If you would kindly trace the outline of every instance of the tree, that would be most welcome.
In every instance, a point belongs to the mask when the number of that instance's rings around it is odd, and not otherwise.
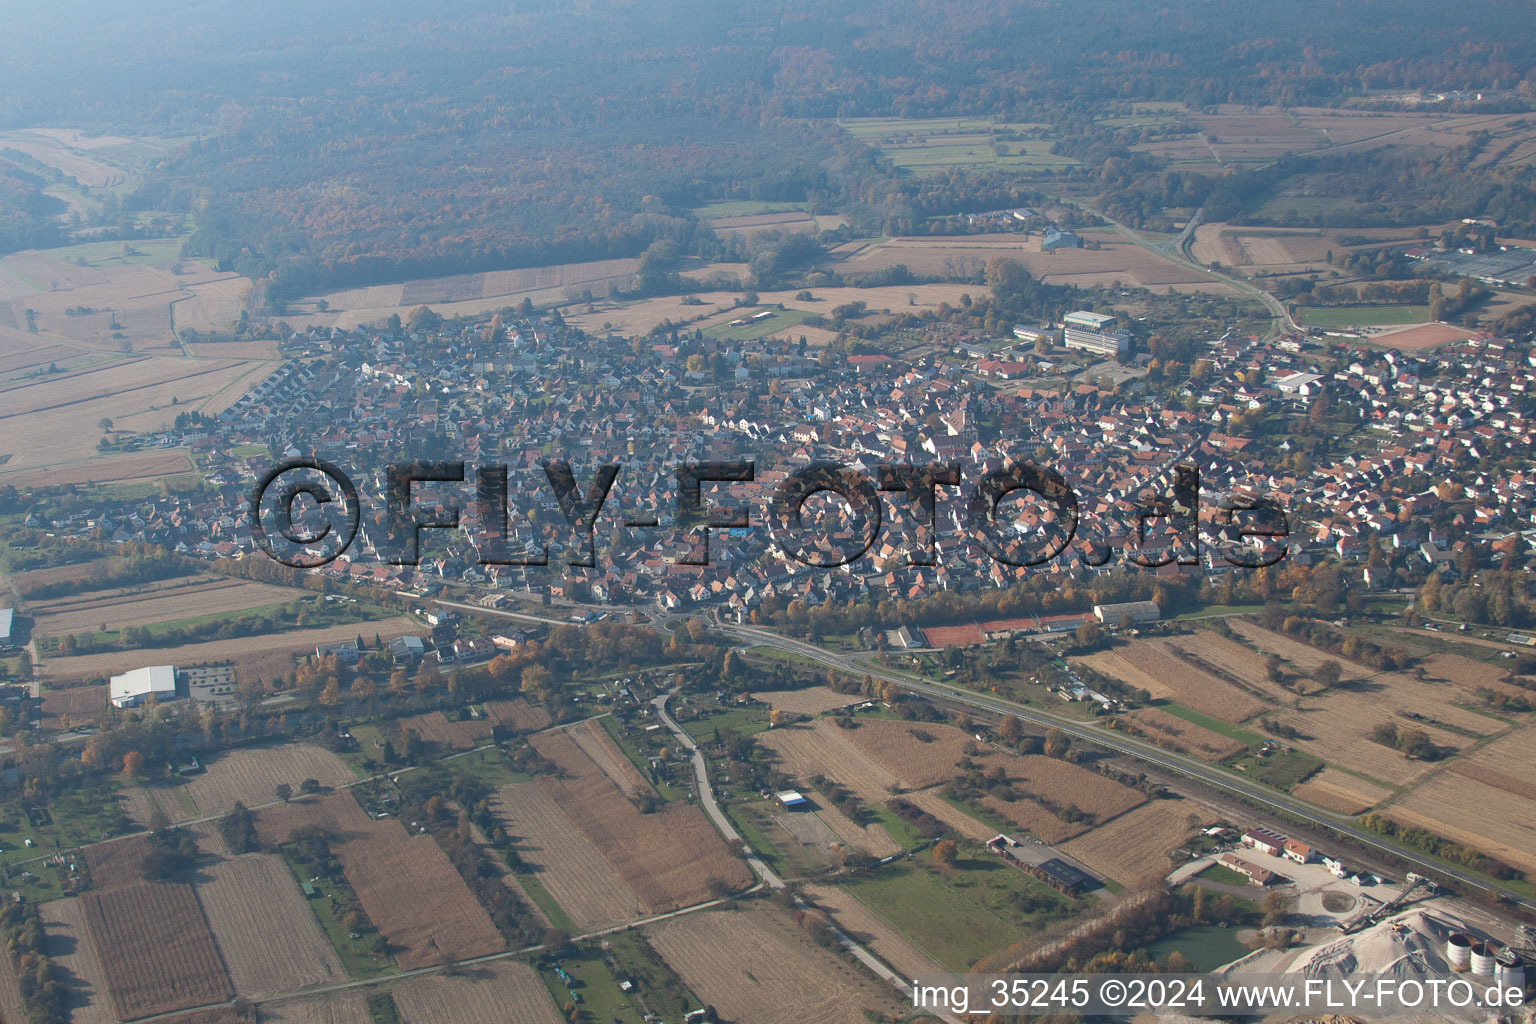
[[[136,781],[142,777],[145,762],[144,755],[136,750],[130,750],[123,755],[122,768],[124,776],[131,781]]]
[[[933,857],[935,862],[945,867],[952,867],[956,864],[958,850],[956,842],[952,840],[943,840],[935,844],[933,851]]]
[[[1023,728],[1021,720],[1010,714],[1003,717],[999,724],[998,729],[999,736],[1006,742],[1010,744],[1017,744],[1023,735]]]
[[[1071,749],[1071,739],[1059,729],[1053,727],[1045,733],[1044,752],[1049,756],[1059,758],[1064,756]]]
[[[274,793],[278,799],[286,803],[291,799],[293,792],[291,785],[284,783],[279,783],[274,788]]]
[[[1340,664],[1332,659],[1320,664],[1313,674],[1314,680],[1324,687],[1329,688],[1336,686],[1341,677],[1342,671]]]
[[[1265,927],[1274,927],[1282,924],[1291,911],[1294,901],[1288,893],[1273,891],[1266,894],[1263,898],[1261,906],[1265,913],[1264,922]]]

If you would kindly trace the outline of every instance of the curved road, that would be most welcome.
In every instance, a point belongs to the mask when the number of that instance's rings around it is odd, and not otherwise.
[[[1529,911],[1536,911],[1536,900],[1394,844],[1385,843],[1381,837],[1328,814],[1292,796],[1246,780],[1196,760],[1172,753],[1131,737],[1041,709],[1000,698],[923,681],[873,665],[852,656],[836,654],[809,643],[753,627],[718,622],[717,628],[750,644],[779,649],[848,673],[867,675],[922,694],[998,714],[1009,714],[1036,725],[1057,729],[1072,737],[1152,764],[1301,819],[1438,876],[1452,879],[1466,886],[1494,894]]]

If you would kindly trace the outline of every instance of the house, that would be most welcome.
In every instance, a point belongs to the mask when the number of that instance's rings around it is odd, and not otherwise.
[[[1309,844],[1293,839],[1287,839],[1284,844],[1284,857],[1299,864],[1310,863],[1318,859],[1318,854]]]
[[[317,660],[330,656],[335,656],[343,665],[356,665],[361,659],[361,650],[356,639],[339,641],[317,645],[315,652]]]
[[[425,645],[421,638],[413,635],[406,635],[392,638],[388,643],[392,659],[395,664],[412,664],[418,661],[425,655]]]
[[[1264,887],[1277,883],[1284,880],[1283,876],[1231,854],[1224,854],[1220,859],[1221,865],[1242,874],[1248,878],[1251,884]]]
[[[1287,841],[1286,837],[1280,835],[1261,828],[1254,828],[1245,833],[1242,837],[1241,841],[1244,846],[1267,854],[1271,856],[1279,857],[1283,855]]]
[[[112,705],[120,709],[136,707],[152,696],[158,699],[173,699],[176,695],[176,670],[174,666],[162,665],[140,668],[110,678],[109,685],[109,698]]]

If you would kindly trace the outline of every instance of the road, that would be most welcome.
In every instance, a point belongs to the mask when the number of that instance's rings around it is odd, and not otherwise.
[[[658,718],[690,753],[696,784],[701,805],[727,841],[739,841],[743,847],[745,859],[765,884],[776,890],[784,889],[786,883],[748,845],[718,804],[709,781],[707,761],[695,741],[667,712],[666,706],[676,689],[652,699]],[[909,980],[892,970],[871,952],[833,924],[829,926],[843,950],[857,959],[875,975],[890,984],[905,997]],[[944,1013],[943,1018],[953,1024],[962,1024],[957,1018]],[[796,905],[809,910],[808,905],[797,897]]]
[[[863,658],[826,651],[819,646],[754,627],[723,623],[716,628],[751,645],[778,649],[851,674],[871,676],[879,680],[892,682],[908,691],[997,714],[1010,714],[1034,725],[1058,729],[1070,737],[1128,756],[1300,819],[1400,861],[1405,861],[1435,876],[1451,879],[1469,888],[1493,893],[1528,911],[1536,912],[1536,900],[1386,841],[1379,836],[1329,814],[1304,801],[1231,774],[1200,761],[1174,754],[1136,739],[1050,711],[996,697],[927,682],[902,673],[892,672]]]

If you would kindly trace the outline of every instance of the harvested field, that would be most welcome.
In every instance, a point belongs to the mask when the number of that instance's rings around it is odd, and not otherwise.
[[[1091,826],[1091,822],[1085,821],[1071,822],[1065,821],[1039,802],[1028,799],[1007,800],[989,795],[981,799],[980,804],[987,810],[1011,823],[1016,829],[1028,833],[1048,845],[1060,844],[1087,831]]]
[[[451,720],[440,710],[399,719],[398,724],[402,730],[416,732],[422,740],[450,750],[468,750],[491,738],[493,723],[486,718],[460,721]]]
[[[907,977],[930,973],[941,973],[943,968],[927,954],[845,890],[833,885],[806,886],[804,892],[813,903],[832,915],[838,927],[872,952],[897,973]]]
[[[260,1011],[262,1024],[371,1024],[371,1018],[366,1005],[366,992],[362,990],[346,990],[328,993],[323,996],[275,1003],[263,1003]]]
[[[27,1017],[15,971],[7,955],[0,963],[0,1021],[6,1020],[25,1021]]]
[[[857,968],[812,945],[794,923],[777,911],[755,908],[750,911],[696,913],[675,918],[646,929],[646,938],[680,977],[705,1003],[716,1007],[721,1017],[739,1024],[865,1024],[864,1011],[891,1012],[896,999]]]
[[[454,978],[439,974],[406,979],[390,990],[404,1024],[486,1024],[508,1021],[518,1024],[564,1024],[564,1020],[536,972],[525,964],[513,960],[472,966]]]
[[[532,742],[541,755],[557,763],[568,775],[564,778],[542,777],[534,783],[553,799],[651,912],[662,912],[710,899],[716,881],[735,891],[750,886],[753,876],[742,860],[732,855],[698,806],[673,802],[650,814],[642,814],[624,794],[564,732],[538,734]]]
[[[1163,642],[1170,653],[1265,702],[1285,704],[1295,700],[1295,694],[1268,679],[1264,656],[1248,647],[1210,630],[1201,629],[1190,635],[1170,637]]]
[[[979,841],[990,839],[997,833],[997,829],[967,813],[945,799],[938,788],[904,794],[901,798],[927,813],[964,838]]]
[[[73,897],[44,903],[38,908],[46,936],[46,952],[59,970],[68,993],[67,1004],[72,1024],[115,1024],[116,1018],[112,1011],[105,973],[89,933],[80,899]]]
[[[1161,747],[1214,763],[1241,752],[1247,747],[1243,743],[1189,722],[1156,708],[1144,708],[1133,713],[1127,717],[1146,739]]]
[[[1519,687],[1505,681],[1506,668],[1454,654],[1434,654],[1424,659],[1421,664],[1428,678],[1444,680],[1472,693],[1484,687],[1509,696],[1516,696],[1526,692]]]
[[[1529,776],[1531,771],[1531,751],[1536,741],[1536,727],[1527,725],[1495,740],[1482,747],[1470,756],[1468,760],[1481,766],[1498,771],[1506,775],[1524,778]]]
[[[433,839],[425,835],[408,835],[401,823],[392,819],[375,823],[374,834],[350,838],[336,847],[336,855],[368,918],[389,941],[400,967],[405,970],[498,952],[506,947],[503,939],[486,912]],[[412,894],[410,901],[399,898],[404,891]]]
[[[1101,248],[1041,252],[1039,239],[1027,239],[1015,234],[958,236],[944,238],[900,237],[864,246],[843,259],[837,268],[843,275],[869,273],[902,263],[918,274],[960,274],[998,255],[1018,261],[1046,283],[1085,285],[1118,281],[1127,286],[1158,287],[1174,286],[1182,291],[1230,292],[1231,287],[1140,247],[1115,233],[1106,232],[1092,235]]]
[[[43,718],[48,728],[62,728],[61,718],[68,717],[74,725],[89,722],[106,711],[110,691],[106,685],[88,686],[66,688],[44,687],[41,708]]]
[[[30,570],[14,574],[11,579],[23,596],[28,596],[43,587],[66,583],[73,584],[92,579],[121,568],[126,564],[126,559],[88,557],[87,560],[68,565]]]
[[[796,714],[815,715],[862,702],[868,698],[861,695],[840,693],[826,686],[814,686],[802,690],[764,691],[751,694],[755,699],[774,709]]]
[[[1240,722],[1267,709],[1268,705],[1243,690],[1201,669],[1172,653],[1159,641],[1134,640],[1110,650],[1096,653],[1075,661],[1130,686],[1147,691],[1153,696],[1174,701],[1201,713],[1230,722]]]
[[[102,892],[87,892],[81,899],[94,945],[101,954],[106,982],[119,1018],[129,1020],[229,1000],[234,993],[192,887],[185,884],[139,882]]]
[[[1227,619],[1233,630],[1266,654],[1276,654],[1300,671],[1311,672],[1327,661],[1337,661],[1342,669],[1341,678],[1346,680],[1372,674],[1373,669],[1330,654],[1281,634],[1264,629],[1256,624],[1240,618]]]
[[[1474,334],[1472,330],[1441,323],[1427,323],[1402,329],[1374,333],[1369,336],[1370,343],[1403,351],[1415,351],[1429,349],[1464,340]]]
[[[596,721],[590,720],[579,725],[568,728],[565,732],[581,750],[626,797],[633,799],[641,794],[654,792],[650,784],[624,752],[617,746],[607,731]]]
[[[851,730],[833,729],[866,756],[899,777],[904,786],[919,789],[946,783],[955,777],[967,743],[974,745],[974,739],[955,727],[932,724],[913,725],[903,722],[878,719],[863,719]]]
[[[850,819],[819,794],[814,797],[817,807],[816,815],[836,836],[844,844],[869,856],[884,857],[896,854],[902,849],[882,826],[876,823],[860,826]]]
[[[1325,767],[1306,781],[1290,790],[1293,794],[1327,809],[1350,815],[1362,813],[1389,797],[1392,791],[1365,781],[1331,767]]]
[[[1441,772],[1382,810],[1386,816],[1409,825],[1419,825],[1455,841],[1480,850],[1526,872],[1536,874],[1536,800],[1458,773]]]
[[[622,923],[645,915],[644,905],[618,874],[549,796],[535,782],[504,787],[492,803],[492,810],[507,832],[517,838],[519,856],[537,869],[539,881],[580,930],[587,931]]]
[[[498,952],[505,947],[501,936],[478,901],[431,836],[409,834],[398,819],[372,820],[349,793],[339,792],[323,797],[264,807],[257,815],[257,831],[264,844],[282,844],[298,827],[317,826],[328,830],[334,838],[333,851],[366,916],[388,940],[402,970]],[[412,900],[399,899],[400,892],[412,892]]]
[[[837,781],[869,804],[882,804],[901,787],[896,774],[882,767],[855,747],[830,720],[818,720],[808,724],[779,727],[755,737],[755,742],[776,754],[782,771],[801,779],[820,773]]]
[[[142,864],[149,850],[149,839],[142,834],[90,845],[82,849],[82,857],[90,873],[93,889],[106,890],[143,881]]]
[[[1466,740],[1440,730],[1405,721],[1395,716],[1385,702],[1366,704],[1358,694],[1335,691],[1307,701],[1301,709],[1273,715],[1274,720],[1298,730],[1300,738],[1286,741],[1291,745],[1347,770],[1391,786],[1401,786],[1416,780],[1434,767],[1431,763],[1409,759],[1401,752],[1367,739],[1371,731],[1378,724],[1389,723],[1402,728],[1422,728],[1435,743],[1459,749]]]
[[[257,998],[346,980],[346,974],[283,860],[271,854],[252,853],[224,859],[202,871],[195,888],[238,995],[244,998]]]
[[[1172,868],[1168,854],[1189,839],[1196,829],[1188,820],[1191,813],[1199,816],[1201,826],[1215,820],[1214,815],[1189,800],[1156,800],[1134,809],[1063,845],[1061,850],[1097,873],[1129,887],[1155,883]]]
[[[194,471],[185,449],[167,449],[158,451],[93,457],[89,459],[73,459],[66,463],[55,463],[44,466],[28,467],[13,460],[0,469],[0,481],[17,487],[72,484],[124,484],[155,480],[183,475]]]
[[[156,649],[154,661],[127,657],[121,652],[47,658],[43,663],[45,677],[56,680],[87,679],[114,674],[123,670],[125,659],[140,663],[190,665],[236,660],[247,655],[272,655],[285,652],[313,652],[314,647],[323,643],[352,639],[365,630],[388,636],[410,634],[419,636],[427,632],[413,619],[405,615],[361,624],[344,624],[316,629],[296,630],[265,636],[251,636],[187,644],[177,647]]]
[[[311,596],[302,591],[222,577],[199,576],[169,581],[150,587],[124,588],[98,593],[87,593],[35,603],[32,609],[35,633],[40,636],[57,636],[69,633],[89,633],[104,626],[111,630],[249,609]]]
[[[520,697],[510,701],[492,701],[485,704],[486,713],[500,726],[514,732],[532,732],[548,728],[552,721],[547,711],[541,707],[537,707]]]
[[[296,792],[304,779],[315,778],[322,786],[333,787],[354,781],[353,773],[340,757],[320,747],[304,743],[287,743],[279,745],[231,750],[206,763],[206,772],[191,777],[186,788],[202,816],[228,813],[237,800],[251,807],[275,800],[274,789],[280,783],[288,783]]]

